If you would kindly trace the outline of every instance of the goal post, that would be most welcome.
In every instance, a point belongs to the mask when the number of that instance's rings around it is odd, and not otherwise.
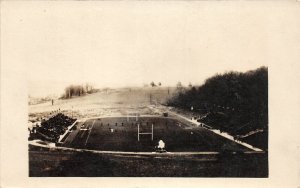
[[[139,113],[137,113],[135,114],[136,118],[136,121],[138,121]]]
[[[153,142],[153,122],[152,125],[152,130],[151,139]]]
[[[139,137],[140,139],[139,134],[140,136],[139,127],[139,123],[138,126],[138,141],[140,140]]]
[[[138,122],[137,126],[138,124],[138,134],[137,132],[138,141],[140,141],[140,135],[148,135],[146,134],[150,135],[149,134],[151,135],[151,139],[153,142],[154,134],[153,128],[153,124],[152,122],[151,128],[151,132],[140,132],[140,125]]]
[[[131,118],[135,119],[136,123],[139,119],[140,114],[136,112],[137,113],[127,113],[126,118],[127,122],[129,122],[130,118]]]

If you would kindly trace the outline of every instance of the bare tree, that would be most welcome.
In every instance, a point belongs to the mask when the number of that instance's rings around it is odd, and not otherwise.
[[[156,85],[153,81],[150,83],[151,87],[155,87]]]
[[[177,89],[181,89],[183,87],[181,82],[179,81],[176,85]]]
[[[70,98],[74,96],[81,96],[85,94],[86,93],[85,88],[81,85],[71,85],[65,88],[65,93],[63,97],[64,98]]]

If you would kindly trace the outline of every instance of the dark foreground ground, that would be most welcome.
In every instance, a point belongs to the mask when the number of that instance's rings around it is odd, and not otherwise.
[[[32,177],[268,177],[268,157],[267,153],[248,153],[231,154],[227,153],[221,154],[193,155],[170,156],[165,154],[145,155],[130,155],[108,154],[98,154],[87,152],[79,152],[54,150],[50,151],[45,149],[31,147],[29,154],[29,176]]]

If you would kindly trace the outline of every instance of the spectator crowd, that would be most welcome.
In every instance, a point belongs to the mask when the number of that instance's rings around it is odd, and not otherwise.
[[[36,127],[32,130],[30,130],[30,134],[29,139],[40,139],[46,141],[54,142],[58,142],[60,135],[64,134],[68,127],[69,126],[73,124],[76,120],[61,113],[59,113],[54,116],[50,118],[47,120],[41,122],[41,126]]]

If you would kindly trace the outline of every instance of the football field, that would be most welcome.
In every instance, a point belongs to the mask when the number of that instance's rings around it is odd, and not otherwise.
[[[164,143],[168,152],[218,152],[227,151],[240,152],[249,151],[249,149],[232,141],[215,134],[208,130],[201,127],[197,127],[190,125],[186,122],[182,122],[176,119],[156,116],[144,116],[140,117],[113,117],[95,118],[89,119],[81,123],[77,122],[73,128],[73,131],[64,138],[63,147],[77,148],[94,150],[107,151],[140,152],[154,152],[159,140],[163,140]]]

